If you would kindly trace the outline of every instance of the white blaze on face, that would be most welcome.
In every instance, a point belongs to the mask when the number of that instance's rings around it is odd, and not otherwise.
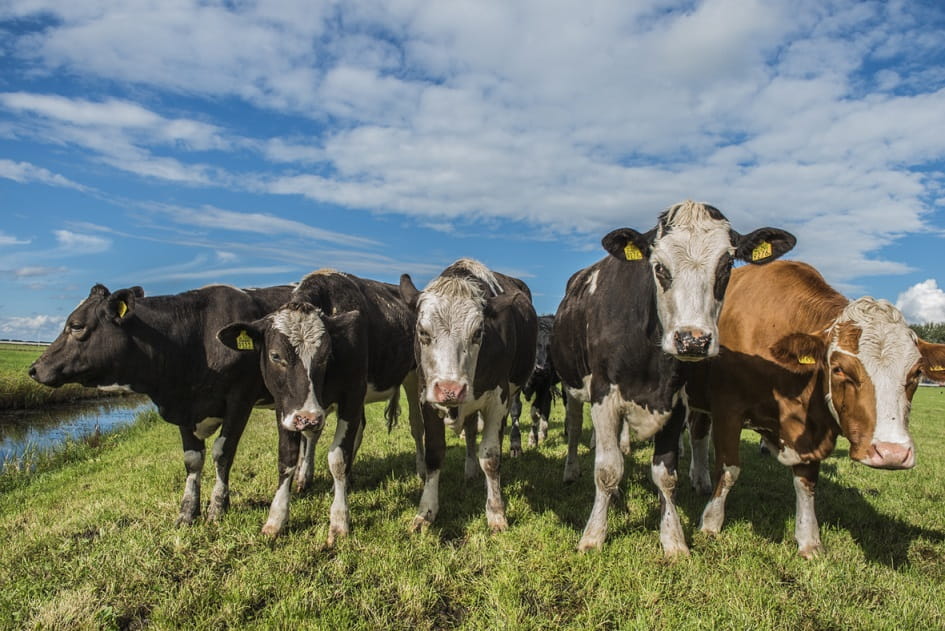
[[[669,210],[665,222],[661,222],[649,256],[656,280],[658,314],[664,330],[661,346],[664,352],[675,356],[679,354],[676,342],[676,334],[711,335],[706,357],[718,354],[718,321],[722,304],[715,294],[716,283],[720,261],[731,257],[734,253],[728,220],[713,218],[703,204],[687,202]]]
[[[887,301],[864,297],[850,303],[844,310],[838,321],[851,321],[861,329],[858,350],[855,355],[864,368],[874,387],[876,403],[876,422],[872,443],[890,443],[914,450],[914,445],[908,430],[909,413],[911,405],[906,388],[909,373],[920,359],[915,333],[908,327],[900,311]],[[830,352],[849,352],[839,348],[835,338],[830,347]]]
[[[322,312],[318,310],[306,311],[291,309],[283,309],[272,315],[272,323],[275,330],[285,336],[299,358],[299,362],[295,365],[297,370],[304,370],[304,380],[308,385],[306,394],[302,403],[286,408],[282,424],[287,430],[296,430],[294,419],[299,414],[320,415],[323,419],[327,412],[318,400],[312,380],[312,362],[321,346],[327,342],[328,333],[321,318]],[[290,376],[290,381],[297,380]]]
[[[447,384],[452,391],[464,393],[461,399],[474,399],[472,391],[482,337],[483,311],[486,299],[479,285],[465,279],[453,277],[441,277],[436,279],[424,290],[418,302],[417,334],[420,345],[420,360],[426,380],[424,398],[431,403],[442,403],[442,394],[438,394],[437,389],[440,384]]]

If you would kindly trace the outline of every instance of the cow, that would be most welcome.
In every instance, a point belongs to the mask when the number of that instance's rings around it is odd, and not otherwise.
[[[401,276],[400,289],[406,302],[417,313],[415,349],[424,431],[426,477],[418,512],[410,527],[414,531],[427,528],[435,519],[439,508],[438,483],[446,448],[445,428],[449,427],[457,433],[465,430],[467,447],[466,474],[471,474],[469,453],[475,445],[479,415],[482,420],[482,438],[478,448],[478,462],[485,477],[487,522],[492,532],[504,531],[507,526],[500,482],[501,436],[512,398],[528,380],[536,361],[537,318],[527,285],[520,280],[491,270],[473,259],[458,259],[419,292],[407,274]]]
[[[538,331],[536,357],[533,373],[518,395],[513,397],[510,409],[511,424],[510,439],[510,456],[515,457],[520,456],[522,452],[521,434],[519,424],[522,408],[522,397],[528,399],[535,398],[531,407],[532,425],[528,441],[529,447],[535,447],[547,437],[549,416],[558,380],[550,355],[551,334],[554,320],[554,315],[543,315],[538,317]]]
[[[258,318],[286,301],[293,288],[288,285],[246,290],[224,285],[213,285],[173,295],[146,297],[139,286],[110,291],[103,285],[95,284],[88,295],[67,318],[63,332],[29,368],[29,375],[40,383],[55,387],[74,382],[86,386],[126,385],[133,391],[149,395],[164,420],[178,426],[182,441],[186,477],[177,525],[191,524],[201,513],[200,487],[205,455],[205,440],[220,428],[211,452],[215,464],[216,479],[206,516],[209,521],[218,520],[229,507],[229,474],[237,446],[253,406],[271,401],[253,360],[217,344],[216,330],[234,320]]]
[[[361,441],[365,403],[389,401],[387,412],[389,426],[397,415],[400,386],[405,383],[412,428],[417,447],[418,472],[422,474],[422,436],[413,352],[414,316],[400,297],[400,287],[332,270],[318,270],[303,278],[284,305],[256,321],[233,322],[222,328],[217,337],[227,346],[253,356],[279,413],[279,483],[262,533],[274,537],[283,532],[288,521],[292,482],[312,477],[310,468],[299,474],[297,467],[311,467],[315,445],[330,413],[335,412],[336,428],[328,454],[329,469],[333,478],[334,498],[330,511],[328,546],[351,531],[347,495],[353,458]]]
[[[811,558],[823,552],[814,505],[814,495],[821,461],[833,451],[839,434],[850,440],[849,458],[868,466],[886,469],[910,469],[916,464],[916,449],[908,430],[910,403],[922,374],[938,382],[945,381],[945,345],[925,343],[908,327],[901,313],[888,301],[866,297],[850,301],[832,288],[813,267],[797,261],[783,261],[761,268],[747,267],[734,270],[720,319],[719,333],[722,352],[704,365],[692,376],[691,406],[711,412],[713,441],[716,455],[715,489],[702,514],[700,530],[714,536],[723,524],[725,499],[739,476],[739,441],[743,426],[756,430],[779,462],[792,468],[797,509],[795,535],[801,557]]]
[[[552,360],[567,393],[566,422],[569,437],[564,479],[572,482],[579,474],[577,451],[585,402],[589,402],[596,436],[595,467],[595,502],[577,549],[584,551],[602,546],[607,536],[607,508],[622,479],[625,453],[629,452],[631,432],[641,439],[656,436],[650,475],[657,488],[661,506],[660,540],[666,556],[689,555],[675,505],[676,468],[680,430],[686,415],[684,362],[700,361],[718,354],[717,320],[732,266],[736,259],[758,264],[773,260],[794,247],[794,236],[777,228],[762,228],[745,235],[738,234],[719,210],[706,204],[689,201],[673,205],[660,215],[656,227],[642,234],[628,227],[614,230],[601,239],[608,256],[571,276],[555,317],[551,349]]]

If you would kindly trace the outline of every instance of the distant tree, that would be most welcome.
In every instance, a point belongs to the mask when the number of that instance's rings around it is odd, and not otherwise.
[[[938,343],[945,343],[945,322],[934,323],[914,324],[910,326],[916,334],[927,342]]]

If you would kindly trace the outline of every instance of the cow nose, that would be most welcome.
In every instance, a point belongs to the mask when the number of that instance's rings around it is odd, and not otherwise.
[[[866,459],[861,462],[875,468],[896,469],[907,469],[912,468],[915,464],[915,452],[910,445],[888,442],[877,442],[870,445]]]
[[[308,430],[315,431],[321,430],[324,420],[324,415],[320,413],[304,411],[297,411],[294,415],[294,423],[297,431],[304,431]]]
[[[465,399],[467,392],[467,384],[454,381],[439,381],[434,383],[434,393],[436,402],[444,404],[457,403],[462,403]]]
[[[678,354],[686,356],[706,356],[712,341],[712,335],[704,332],[698,329],[678,330],[674,336],[674,342]]]
[[[34,363],[30,365],[28,372],[29,377],[35,380],[37,379],[37,372],[35,363]]]

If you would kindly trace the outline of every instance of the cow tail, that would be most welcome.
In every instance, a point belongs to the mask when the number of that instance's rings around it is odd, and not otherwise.
[[[384,413],[385,418],[387,422],[387,428],[389,434],[397,424],[400,412],[400,388],[396,388],[393,396],[389,400]]]

